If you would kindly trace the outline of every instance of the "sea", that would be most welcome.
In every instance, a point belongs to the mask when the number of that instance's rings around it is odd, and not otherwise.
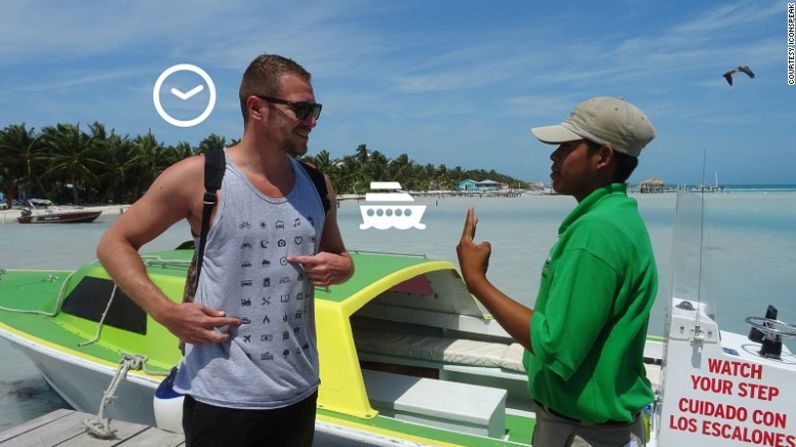
[[[722,329],[742,333],[749,332],[744,317],[763,316],[768,305],[774,305],[779,310],[779,319],[796,322],[796,185],[741,185],[726,188],[722,193],[704,193],[698,201],[704,205],[703,224],[685,228],[686,232],[700,232],[703,241],[702,264],[697,275],[684,276],[699,279],[700,300],[708,303]],[[456,263],[455,247],[461,235],[467,209],[473,207],[478,218],[476,241],[490,241],[492,249],[488,275],[489,280],[514,299],[530,306],[534,305],[541,269],[555,240],[560,222],[577,204],[568,196],[526,194],[519,197],[503,198],[421,197],[413,205],[426,205],[422,221],[426,229],[394,230],[359,229],[362,222],[360,207],[365,201],[343,200],[337,211],[340,230],[348,250],[419,254]],[[88,224],[38,225],[0,224],[0,269],[71,269],[95,259],[95,248],[100,237],[118,216],[104,213],[96,222]],[[0,431],[56,409],[69,407],[43,380],[32,363],[4,340],[0,342]],[[677,197],[676,193],[632,194],[649,229],[659,272],[659,293],[650,319],[649,334],[662,335],[666,308],[672,294],[673,266],[679,265],[673,234]],[[142,252],[172,249],[190,237],[187,224],[179,223],[142,248]],[[793,351],[796,347],[792,340],[785,342]]]

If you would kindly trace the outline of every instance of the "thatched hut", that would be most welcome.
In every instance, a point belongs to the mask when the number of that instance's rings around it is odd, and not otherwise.
[[[640,193],[659,193],[664,192],[664,187],[665,183],[661,178],[653,177],[648,179],[644,180],[639,183],[639,189]]]

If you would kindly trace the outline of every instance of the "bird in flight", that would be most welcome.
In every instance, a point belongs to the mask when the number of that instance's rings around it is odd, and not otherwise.
[[[741,72],[746,74],[751,78],[756,77],[749,67],[745,65],[742,66],[738,66],[737,68],[730,70],[723,74],[723,76],[727,81],[729,85],[733,86],[733,79],[732,75],[737,72]]]

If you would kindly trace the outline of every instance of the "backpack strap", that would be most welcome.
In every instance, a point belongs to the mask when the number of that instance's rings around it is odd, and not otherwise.
[[[204,182],[205,192],[203,198],[203,207],[199,246],[196,255],[197,259],[196,276],[197,285],[203,262],[203,258],[209,230],[211,214],[217,202],[217,191],[221,186],[226,168],[225,155],[223,149],[215,149],[205,153],[204,178]]]
[[[328,213],[330,206],[330,202],[328,198],[328,191],[324,174],[317,168],[303,161],[299,161],[300,164],[308,174],[314,185],[321,199],[324,210],[324,213]]]

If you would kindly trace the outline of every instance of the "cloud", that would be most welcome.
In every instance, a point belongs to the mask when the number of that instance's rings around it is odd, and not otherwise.
[[[782,15],[784,11],[784,5],[780,2],[753,2],[746,1],[719,5],[704,12],[694,19],[672,28],[669,38],[675,39],[692,40],[697,37],[709,37],[720,40],[726,39],[732,36],[745,36],[745,27],[752,24],[768,19],[775,15]]]
[[[29,92],[43,92],[81,86],[132,77],[139,76],[148,72],[148,70],[134,69],[118,69],[115,70],[86,75],[80,75],[76,77],[54,81],[35,83],[11,88],[5,91],[6,94]]]

